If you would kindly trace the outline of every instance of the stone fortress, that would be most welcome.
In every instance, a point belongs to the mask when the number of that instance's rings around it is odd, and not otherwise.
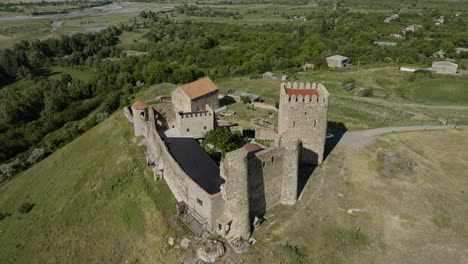
[[[179,87],[172,92],[172,104],[157,104],[149,107],[141,101],[125,108],[124,113],[128,120],[133,123],[136,136],[144,136],[147,148],[147,164],[152,167],[155,179],[164,179],[178,202],[177,207],[178,214],[193,231],[200,234],[206,232],[218,234],[226,238],[237,252],[248,247],[248,242],[253,230],[261,223],[266,212],[271,208],[279,204],[294,205],[299,197],[299,174],[301,166],[308,164],[319,164],[323,161],[328,112],[329,94],[323,84],[297,83],[281,83],[280,92],[278,132],[274,134],[274,142],[271,147],[263,147],[258,144],[247,144],[227,154],[219,165],[201,148],[196,139],[201,140],[204,133],[217,127],[215,110],[219,108],[218,88],[208,77]]]

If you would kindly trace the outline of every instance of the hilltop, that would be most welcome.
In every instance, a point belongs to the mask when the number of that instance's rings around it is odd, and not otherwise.
[[[463,157],[468,156],[466,130],[397,133],[380,137],[376,143],[362,149],[336,148],[316,170],[306,187],[301,201],[293,207],[279,206],[266,215],[267,221],[253,234],[258,243],[245,255],[237,255],[229,251],[220,263],[230,263],[243,260],[247,263],[273,263],[279,261],[286,263],[349,263],[401,261],[413,260],[417,263],[461,263],[468,258],[465,248],[468,235],[466,197],[468,183],[464,174],[468,169]],[[151,170],[147,166],[141,139],[134,137],[132,127],[119,111],[30,169],[0,186],[0,211],[12,214],[0,222],[0,259],[5,263],[56,262],[121,263],[127,260],[131,263],[173,263],[182,258],[192,259],[193,249],[186,251],[167,245],[167,237],[172,236],[178,240],[191,234],[175,217],[175,200],[163,180],[154,182]],[[18,209],[25,202],[36,204],[28,214],[19,213]],[[155,92],[152,88],[136,98],[147,98]]]

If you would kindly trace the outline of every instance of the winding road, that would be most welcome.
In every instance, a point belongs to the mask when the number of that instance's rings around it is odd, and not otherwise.
[[[396,132],[420,131],[427,130],[440,130],[455,129],[468,128],[468,126],[415,126],[393,127],[386,127],[366,130],[347,132],[341,137],[335,147],[342,148],[358,148],[366,146],[373,142],[376,138],[378,136],[389,133]]]

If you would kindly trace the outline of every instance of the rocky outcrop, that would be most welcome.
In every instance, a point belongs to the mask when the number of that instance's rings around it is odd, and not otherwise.
[[[221,241],[215,240],[208,240],[206,243],[197,250],[197,257],[204,262],[208,263],[212,263],[223,256],[224,255],[226,250],[223,243]]]

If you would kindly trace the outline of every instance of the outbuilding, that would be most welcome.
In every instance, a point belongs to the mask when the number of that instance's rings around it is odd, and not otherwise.
[[[436,61],[438,62],[433,62],[432,66],[432,70],[437,73],[442,74],[455,74],[457,73],[458,65],[449,61]]]
[[[328,67],[335,68],[340,68],[345,67],[349,65],[349,58],[344,56],[339,55],[335,55],[333,56],[327,57],[326,59]]]
[[[269,72],[265,72],[262,76],[263,79],[272,80],[277,80],[278,78],[274,73],[267,71]]]

